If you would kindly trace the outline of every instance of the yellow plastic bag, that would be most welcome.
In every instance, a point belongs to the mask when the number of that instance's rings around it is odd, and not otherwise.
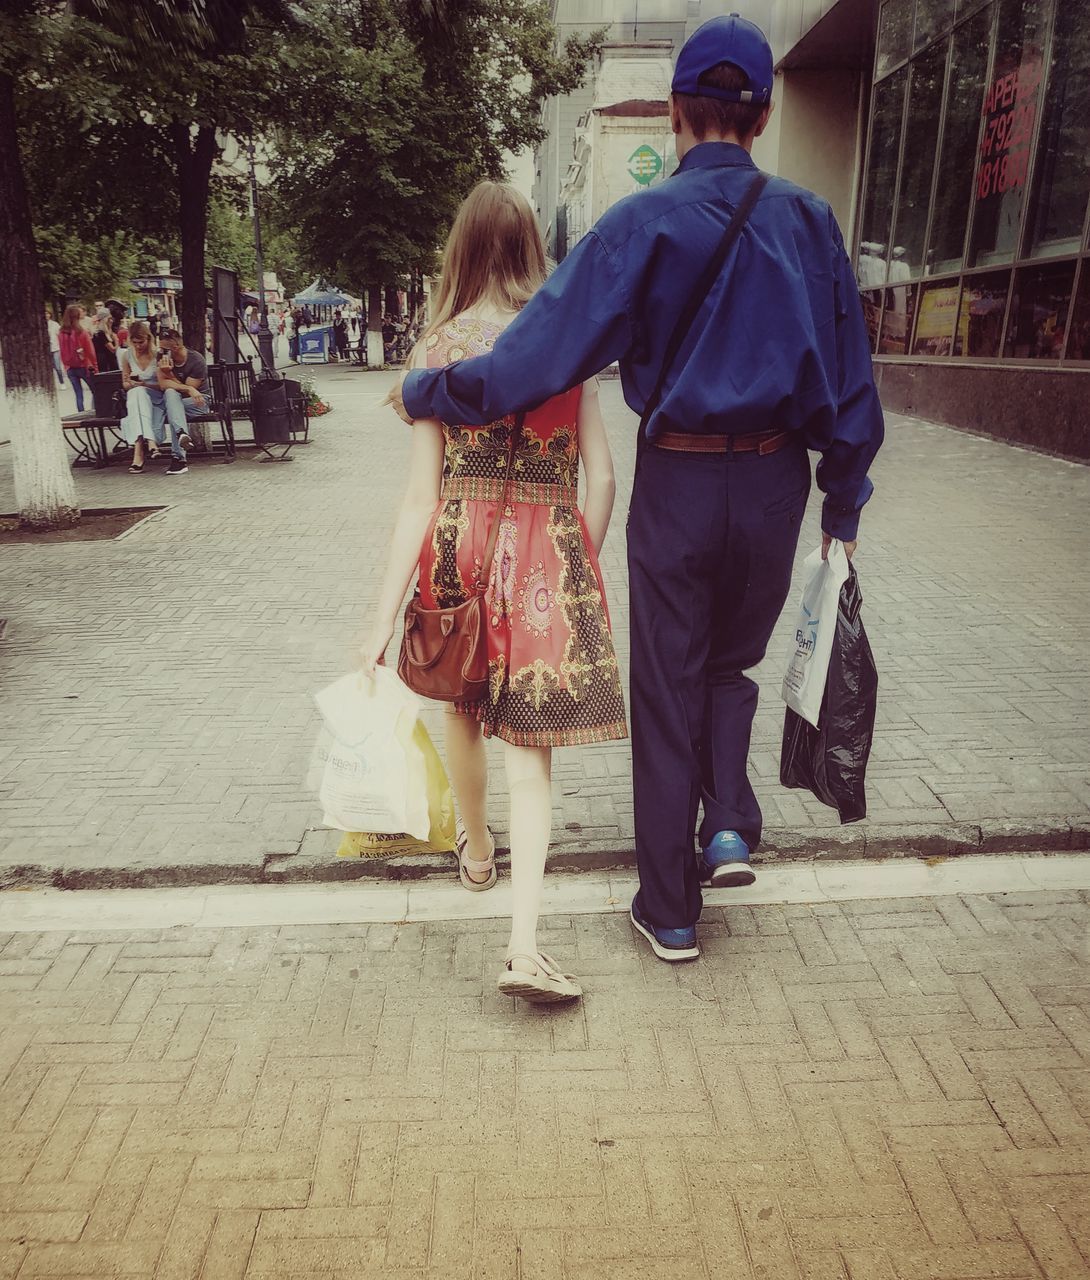
[[[426,841],[404,834],[346,832],[338,850],[338,856],[368,858],[431,852],[452,852],[455,848],[455,817],[453,793],[443,764],[423,722],[417,719],[412,736],[413,768],[424,769],[430,824],[429,835]]]

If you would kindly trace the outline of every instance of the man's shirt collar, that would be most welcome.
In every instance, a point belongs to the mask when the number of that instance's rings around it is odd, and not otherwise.
[[[699,142],[688,151],[679,164],[678,172],[690,169],[718,167],[725,166],[756,167],[750,154],[741,146],[734,143],[719,141]]]

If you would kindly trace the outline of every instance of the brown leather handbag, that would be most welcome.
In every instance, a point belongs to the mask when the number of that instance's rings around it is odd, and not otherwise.
[[[398,676],[411,690],[426,698],[448,702],[474,702],[485,698],[488,688],[487,621],[485,599],[501,521],[507,502],[514,460],[522,430],[524,415],[519,414],[511,432],[502,496],[490,529],[479,573],[473,584],[473,592],[465,602],[456,606],[430,610],[423,607],[418,590],[405,609],[403,638],[398,663]]]

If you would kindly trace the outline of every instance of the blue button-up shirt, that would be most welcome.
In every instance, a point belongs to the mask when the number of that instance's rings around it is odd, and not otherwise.
[[[860,510],[873,490],[866,473],[883,439],[883,418],[875,387],[867,331],[853,274],[835,218],[825,200],[782,179],[770,179],[675,361],[658,407],[648,424],[649,440],[664,431],[718,434],[784,429],[802,431],[808,447],[821,453],[816,480],[824,493],[823,530],[847,541],[856,536]],[[748,152],[733,143],[705,142],[690,149],[671,179],[611,206],[502,334],[490,354],[408,374],[402,396],[412,418],[437,417],[449,423],[481,425],[538,405],[618,360],[626,402],[641,416],[656,382],[673,325],[756,170]]]

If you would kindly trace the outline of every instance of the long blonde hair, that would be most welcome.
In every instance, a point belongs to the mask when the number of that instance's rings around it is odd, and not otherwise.
[[[421,338],[421,344],[450,320],[483,301],[494,304],[499,310],[519,311],[546,279],[546,259],[542,237],[530,205],[523,195],[507,183],[481,181],[462,203],[448,236],[438,285],[431,299],[429,322]]]

